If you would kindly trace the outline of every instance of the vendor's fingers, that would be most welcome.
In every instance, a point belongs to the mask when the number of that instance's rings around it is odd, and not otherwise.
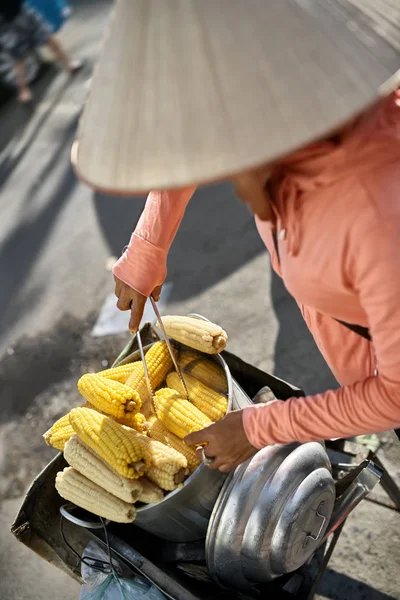
[[[158,286],[153,290],[152,295],[153,298],[157,303],[160,298],[162,287],[162,285]]]
[[[225,459],[222,458],[222,459],[217,456],[216,457],[215,456],[210,464],[207,464],[208,468],[212,469],[213,470],[220,470],[221,466],[223,466],[225,463]]]
[[[202,461],[205,459],[203,458],[209,459],[207,458],[213,459],[214,457],[209,451],[207,448],[208,447],[203,447],[199,446],[196,450],[196,456],[197,460]]]
[[[199,446],[208,446],[211,440],[210,434],[210,430],[212,426],[206,428],[199,431],[194,432],[188,435],[184,438],[184,442],[188,445]]]
[[[231,466],[227,464],[222,464],[222,465],[218,467],[219,471],[225,473],[227,473],[231,471],[234,467]]]
[[[197,460],[201,462],[203,459],[203,449],[202,447],[198,447],[196,450],[196,456]]]
[[[129,323],[129,329],[132,334],[136,333],[138,331],[143,314],[145,305],[147,298],[143,296],[136,293],[134,298],[131,304],[131,315]]]
[[[122,286],[123,285],[121,281],[118,278],[114,277],[115,281],[115,294],[118,299],[119,297],[121,292]]]
[[[129,310],[131,307],[131,301],[132,299],[129,290],[126,286],[122,286],[120,292],[119,297],[118,295],[117,307],[119,310],[124,311]]]

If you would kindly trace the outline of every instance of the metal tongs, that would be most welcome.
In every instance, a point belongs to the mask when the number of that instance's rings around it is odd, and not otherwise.
[[[187,401],[189,398],[187,388],[183,375],[180,368],[173,349],[164,327],[156,302],[153,297],[150,297],[151,303],[156,316],[173,363],[176,371],[177,372],[184,389]],[[154,395],[147,367],[139,328],[136,334],[141,360],[143,365],[146,382],[148,393],[152,401],[153,407],[156,413],[156,408],[154,402]]]

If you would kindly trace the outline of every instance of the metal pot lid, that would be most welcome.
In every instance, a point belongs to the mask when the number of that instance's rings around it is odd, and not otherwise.
[[[248,520],[243,537],[241,553],[241,563],[244,575],[248,581],[260,583],[268,581],[293,570],[305,563],[317,546],[327,526],[332,512],[335,499],[335,487],[330,471],[330,461],[323,447],[318,442],[310,442],[297,447],[288,455],[263,488]]]
[[[292,444],[287,446],[272,446],[262,449],[249,461],[240,466],[226,483],[220,494],[211,517],[206,538],[206,560],[210,573],[215,581],[221,585],[229,585],[241,589],[249,589],[251,586],[243,573],[240,554],[242,546],[243,537],[248,520],[263,488],[284,460],[300,444]]]

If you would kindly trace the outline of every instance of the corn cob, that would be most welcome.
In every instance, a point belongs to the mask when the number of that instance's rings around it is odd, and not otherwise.
[[[147,423],[146,419],[142,413],[139,412],[135,414],[130,413],[126,413],[121,419],[117,419],[117,423],[118,422],[131,428],[137,431],[137,432],[145,434],[147,430]]]
[[[91,409],[81,407],[74,409],[70,412],[70,423],[80,440],[92,450],[121,475],[133,480],[143,474],[146,467],[149,463],[145,449],[139,438],[139,434],[127,429],[122,425],[117,423],[109,417]]]
[[[146,449],[148,459],[151,465],[168,473],[174,474],[182,469],[187,470],[187,460],[183,454],[163,443],[145,436],[139,436]]]
[[[172,367],[172,360],[165,342],[157,342],[146,352],[146,363],[152,387],[154,391],[162,384]],[[142,404],[142,412],[147,416],[153,413],[151,399],[148,393],[143,365],[140,362],[140,366],[135,370],[125,383],[139,394]]]
[[[145,477],[140,478],[140,483],[142,487],[142,491],[138,499],[139,502],[147,503],[148,504],[152,503],[156,503],[162,500],[164,496],[163,490],[157,485]]]
[[[123,418],[127,412],[138,412],[141,405],[140,397],[132,388],[127,385],[106,378],[97,374],[85,374],[78,380],[78,389],[82,396],[96,408],[105,413],[118,418]]]
[[[192,376],[213,389],[225,394],[227,393],[227,383],[226,376],[222,368],[213,361],[207,358],[195,351],[189,349],[185,349],[180,352],[179,359],[179,363],[184,372]]]
[[[134,480],[125,478],[116,472],[91,450],[82,443],[76,435],[73,435],[66,444],[64,450],[64,457],[68,464],[90,480],[98,485],[105,490],[124,501],[131,504],[137,501],[142,492],[142,487],[141,480]]]
[[[170,432],[156,417],[152,417],[148,423],[148,432],[150,437],[163,443],[173,448],[185,456],[190,474],[194,471],[200,463],[196,456],[196,451],[194,447],[188,445],[173,433]]]
[[[141,433],[145,433],[147,430],[147,423],[144,415],[139,412],[137,413],[128,412],[119,418],[112,415],[106,415],[108,416],[118,423],[125,425]],[[83,407],[95,410],[102,414],[108,414],[100,410],[88,402],[86,402]]]
[[[132,373],[141,365],[140,361],[136,361],[118,366],[119,367],[113,367],[109,369],[101,371],[97,373],[98,375],[124,384]]]
[[[219,326],[210,322],[191,317],[171,316],[162,317],[162,321],[168,336],[183,344],[206,354],[215,354],[220,352],[226,347],[227,339],[227,333]]]
[[[133,504],[129,504],[114,496],[71,467],[67,467],[61,472],[57,473],[55,486],[61,497],[94,514],[109,520],[122,523],[131,523],[135,518],[136,514],[136,510]]]
[[[172,390],[168,388],[164,388],[156,392],[154,399],[157,411],[157,417],[167,429],[182,439],[188,434],[202,429],[212,424],[212,421],[203,413],[191,403],[181,396],[176,390]]]
[[[66,443],[75,433],[69,421],[69,413],[68,413],[56,421],[49,430],[44,433],[43,437],[47,445],[53,446],[55,448],[61,451],[63,451]]]
[[[183,470],[173,475],[155,467],[151,467],[146,470],[146,477],[152,482],[164,490],[171,491],[181,486],[184,479],[185,474]]]
[[[226,415],[228,404],[227,398],[218,392],[210,388],[190,375],[183,374],[188,393],[189,399],[193,404],[214,422],[220,420]],[[185,391],[179,376],[177,372],[172,372],[167,377],[167,387],[174,389],[184,396]]]

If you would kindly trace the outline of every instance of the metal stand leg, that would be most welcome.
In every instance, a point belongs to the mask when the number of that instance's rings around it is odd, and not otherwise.
[[[396,483],[384,466],[379,458],[376,453],[369,451],[368,458],[374,462],[378,466],[382,469],[383,473],[382,477],[380,481],[382,487],[395,505],[395,510],[400,510],[400,490]]]

